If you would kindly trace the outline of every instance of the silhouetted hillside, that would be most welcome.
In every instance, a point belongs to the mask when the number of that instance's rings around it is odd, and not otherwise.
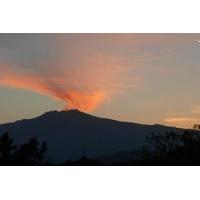
[[[71,110],[67,111],[60,111],[62,112],[54,111],[48,112],[38,117],[32,119],[17,121],[17,122],[0,125],[0,133],[9,132],[17,143],[23,143],[34,136],[40,141],[45,141],[48,145],[48,158],[54,162],[64,162],[65,160],[78,159],[86,154],[88,158],[93,158],[112,155],[124,151],[134,151],[141,150],[145,143],[145,138],[154,132],[155,133],[165,133],[171,131],[179,132],[183,130],[179,129],[160,125],[145,125],[133,123],[123,122],[107,119],[95,117],[79,111],[77,110]]]

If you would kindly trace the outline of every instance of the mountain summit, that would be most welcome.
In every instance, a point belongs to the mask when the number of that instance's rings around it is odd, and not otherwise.
[[[51,111],[32,119],[21,120],[13,123],[9,123],[0,125],[0,135],[8,131],[17,143],[23,143],[32,137],[36,137],[42,141],[46,141],[48,148],[48,158],[56,162],[64,161],[67,159],[76,159],[85,154],[89,157],[94,158],[94,157],[110,155],[122,151],[127,151],[140,150],[144,144],[146,137],[153,133],[163,133],[171,131],[180,131],[181,129],[159,125],[144,125],[135,123],[115,121],[115,120],[101,118],[93,116],[75,109],[76,110],[60,111]]]

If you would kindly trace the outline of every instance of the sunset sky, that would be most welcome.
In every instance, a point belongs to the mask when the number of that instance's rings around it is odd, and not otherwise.
[[[42,114],[51,110],[59,110],[76,108],[80,110],[97,116],[126,121],[150,124],[161,124],[191,128],[193,124],[200,122],[200,94],[198,86],[200,85],[200,34],[0,34],[0,123],[10,122],[25,118],[31,118]]]

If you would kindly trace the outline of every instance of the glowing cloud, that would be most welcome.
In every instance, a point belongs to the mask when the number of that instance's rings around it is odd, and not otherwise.
[[[66,63],[63,62],[61,66],[57,64],[58,67],[54,67],[51,63],[49,64],[38,65],[29,69],[24,66],[5,64],[0,64],[0,86],[9,87],[19,88],[29,90],[45,95],[47,95],[58,100],[63,100],[66,104],[65,109],[79,109],[83,111],[92,111],[115,93],[117,93],[125,89],[127,85],[121,82],[119,78],[120,76],[123,77],[123,73],[126,68],[121,67],[118,59],[118,61],[106,58],[104,62],[103,56],[94,56],[84,65],[80,67],[65,67]]]

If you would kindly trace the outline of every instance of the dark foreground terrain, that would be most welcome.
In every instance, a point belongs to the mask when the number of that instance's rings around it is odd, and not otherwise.
[[[178,133],[170,132],[163,135],[156,134],[152,134],[152,136],[146,139],[147,141],[147,145],[143,147],[143,150],[137,154],[137,152],[120,152],[117,154],[111,156],[95,158],[90,158],[83,154],[79,159],[73,160],[66,159],[66,161],[58,163],[53,162],[47,158],[48,146],[45,142],[39,143],[37,138],[32,138],[27,142],[17,146],[7,132],[0,137],[0,165],[7,166],[48,166],[52,165],[67,166],[183,166],[200,165],[200,133],[196,131],[195,132],[189,131],[191,132]],[[120,159],[120,156],[123,157],[124,160]]]
[[[112,165],[117,166],[164,165],[200,165],[200,138],[199,125],[197,125],[191,130],[187,130],[159,125],[144,125],[140,124],[123,122],[95,117],[81,112],[77,110],[70,110],[61,112],[55,111],[49,112],[33,119],[16,121],[17,122],[0,125],[0,165],[33,165],[37,166],[44,165],[85,166],[107,166]]]

